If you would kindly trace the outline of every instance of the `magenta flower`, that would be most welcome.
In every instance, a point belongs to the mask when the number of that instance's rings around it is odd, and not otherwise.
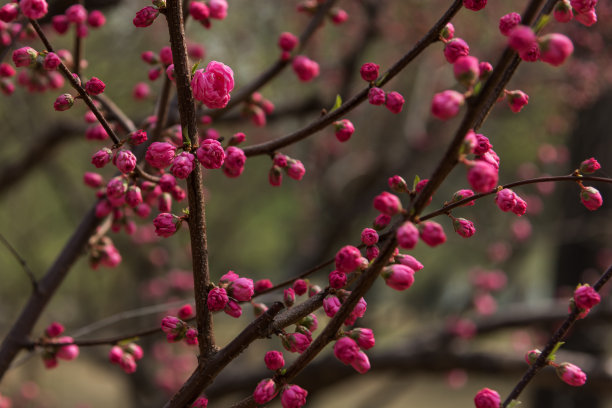
[[[592,158],[583,161],[580,166],[580,172],[583,174],[591,174],[600,169],[602,167],[596,159],[592,157]]]
[[[175,221],[177,217],[172,214],[168,213],[160,213],[153,221],[155,228],[155,232],[158,236],[165,237],[170,237],[176,232],[177,228]]]
[[[420,224],[420,236],[423,241],[429,246],[434,247],[443,243],[447,240],[443,229],[441,225],[433,221],[426,221]]]
[[[470,168],[467,175],[468,181],[473,190],[480,193],[488,192],[496,187],[498,180],[498,170],[492,165],[483,161],[475,161]]]
[[[196,153],[198,159],[205,169],[216,169],[220,168],[223,164],[225,159],[225,153],[221,144],[219,141],[212,139],[206,139],[202,141],[202,142]]]
[[[480,74],[479,63],[478,59],[474,57],[470,56],[462,56],[457,59],[453,65],[453,70],[456,80],[465,86],[469,87],[475,84],[478,79]]]
[[[453,38],[445,44],[444,50],[444,54],[447,61],[452,64],[460,57],[469,55],[470,49],[468,45],[463,39],[459,38]]]
[[[453,221],[453,225],[455,232],[464,238],[468,238],[474,235],[476,231],[475,227],[472,221],[468,220],[464,218],[455,218]]]
[[[43,17],[47,14],[48,8],[48,3],[44,0],[20,0],[19,3],[20,8],[23,14],[27,17],[34,20],[39,19]]]
[[[55,110],[58,111],[64,111],[69,109],[73,106],[74,102],[74,98],[70,94],[66,93],[59,96],[57,98],[53,105]]]
[[[497,392],[488,388],[484,388],[478,392],[474,398],[475,408],[499,408],[501,403],[501,398]]]
[[[396,232],[396,236],[399,246],[404,249],[413,249],[418,242],[419,232],[416,226],[411,222],[407,221],[398,228]]]
[[[184,151],[177,155],[174,159],[170,170],[174,176],[180,179],[186,179],[190,174],[193,170],[195,156],[193,154]]]
[[[341,303],[338,297],[334,295],[328,295],[324,298],[323,303],[323,307],[325,312],[328,317],[333,317],[341,307]]]
[[[147,6],[137,12],[135,17],[133,21],[134,26],[144,28],[142,27],[147,27],[151,25],[155,20],[159,14],[159,10],[156,8],[151,6]]]
[[[146,161],[152,166],[159,169],[162,169],[170,165],[174,159],[176,148],[172,144],[165,142],[153,142],[148,148],[145,157]]]
[[[219,311],[224,309],[229,300],[226,290],[223,288],[214,288],[209,291],[207,299],[207,305],[210,311]]]
[[[401,264],[406,266],[410,268],[415,271],[415,272],[423,269],[424,268],[423,264],[419,262],[416,258],[410,255],[405,254],[395,255],[395,260]]]
[[[589,310],[600,302],[601,298],[598,292],[587,284],[585,285],[579,285],[574,294],[574,300],[576,307],[582,309]]]
[[[239,148],[234,146],[229,146],[226,151],[223,167],[224,173],[229,177],[237,177],[243,172],[246,160],[246,156],[243,151]]]
[[[574,386],[581,386],[585,384],[587,376],[579,367],[570,363],[561,363],[556,369],[557,374],[563,381],[569,385]]]
[[[385,104],[386,98],[386,94],[384,90],[380,88],[376,87],[372,87],[368,92],[368,99],[369,103],[376,106],[380,106]]]
[[[408,289],[414,282],[414,273],[416,272],[407,266],[400,264],[394,264],[387,267],[385,267],[381,275],[384,279],[386,284],[393,289],[400,291]]]
[[[345,273],[349,273],[353,271],[359,267],[361,263],[361,254],[358,248],[348,245],[342,248],[336,253],[335,260],[335,264],[338,271]]]
[[[284,366],[285,364],[284,358],[282,352],[274,350],[267,352],[264,357],[264,361],[267,368],[274,371],[278,370]]]
[[[387,215],[392,216],[396,214],[402,210],[402,206],[401,202],[397,196],[388,192],[383,192],[375,197],[373,203],[374,208],[382,213]]]
[[[302,179],[306,171],[304,166],[302,162],[298,160],[292,159],[288,161],[288,165],[285,169],[289,177],[293,179],[298,181]]]
[[[253,394],[254,401],[258,404],[264,404],[272,400],[278,393],[278,389],[275,382],[271,379],[265,379],[260,381],[256,387]]]
[[[282,50],[286,52],[291,52],[296,47],[299,42],[299,40],[296,36],[289,32],[283,32],[279,37],[278,41],[278,45],[281,49]]]
[[[89,81],[87,81],[84,87],[87,93],[90,95],[94,96],[103,93],[104,89],[105,89],[105,85],[101,80],[96,77],[92,77]]]
[[[450,119],[458,114],[461,106],[464,104],[464,96],[459,92],[452,90],[448,90],[435,94],[432,100],[431,111],[434,116],[439,119],[444,120]]]
[[[358,343],[359,347],[365,350],[372,348],[375,344],[375,340],[372,329],[366,328],[355,328],[349,332],[350,337],[354,339]]]
[[[539,59],[554,66],[558,66],[564,63],[567,58],[573,53],[574,49],[572,41],[566,35],[555,33],[551,33],[540,38],[539,43],[541,51]]]
[[[332,123],[333,127],[334,125],[336,139],[337,138],[339,142],[344,142],[350,139],[355,130],[353,123],[346,119],[343,119]]]
[[[135,169],[137,162],[135,155],[131,151],[125,150],[121,150],[115,154],[114,163],[117,167],[122,173],[127,174],[131,172]]]
[[[229,292],[231,296],[235,299],[239,301],[249,301],[254,293],[254,289],[253,280],[246,278],[239,278],[232,281],[229,287]]]
[[[388,110],[395,114],[397,114],[401,112],[404,102],[404,97],[399,93],[394,91],[387,94],[385,104]]]
[[[367,81],[369,82],[374,81],[378,78],[380,66],[378,64],[372,63],[366,63],[361,66],[360,70],[360,74],[363,80]]]
[[[298,77],[301,82],[307,82],[313,79],[319,75],[319,67],[318,63],[314,61],[303,55],[299,55],[294,58],[292,63],[292,67],[294,71]]]
[[[593,187],[584,187],[581,191],[580,195],[581,201],[586,208],[592,211],[596,210],[603,204],[603,200],[598,190]]]
[[[478,11],[482,9],[486,6],[487,2],[487,0],[463,0],[463,5],[468,9],[474,11]]]
[[[197,70],[194,74],[191,82],[194,98],[200,101],[209,108],[214,109],[224,108],[228,103],[230,99],[230,93],[234,87],[234,83],[233,70],[228,66],[220,62],[212,61],[207,65],[206,70]]]
[[[513,29],[520,24],[522,20],[521,15],[515,12],[512,12],[501,17],[499,21],[499,29],[502,35],[509,36],[512,29]]]

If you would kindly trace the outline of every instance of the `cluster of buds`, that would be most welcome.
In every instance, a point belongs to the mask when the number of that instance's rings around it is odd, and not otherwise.
[[[159,54],[149,50],[141,53],[141,58],[143,61],[151,66],[147,75],[149,80],[154,81],[160,77],[164,73],[168,76],[170,80],[174,80],[174,68],[172,52],[170,47],[165,46],[160,49]],[[148,94],[147,90],[143,89],[137,89],[135,86],[133,93],[134,99],[144,99]],[[139,88],[143,88],[141,84]],[[203,50],[202,52],[202,58],[203,56]]]
[[[574,49],[572,41],[565,35],[557,33],[552,33],[539,37],[535,34],[531,28],[521,24],[521,17],[516,13],[511,13],[501,17],[499,25],[501,33],[508,37],[508,43],[511,48],[517,52],[519,56],[523,61],[532,62],[539,60],[550,64],[554,66],[558,66],[564,63],[567,58],[573,53]]]
[[[595,8],[597,1],[579,0],[563,0],[556,3],[553,11],[553,15],[556,20],[562,23],[568,22],[575,18],[580,23],[586,26],[591,26],[597,22],[597,16]]]
[[[171,343],[178,342],[184,339],[188,345],[198,345],[198,334],[197,329],[190,326],[182,320],[174,316],[167,316],[162,319],[161,326],[163,332],[166,333],[167,341]]]
[[[297,11],[312,16],[317,13],[318,8],[325,2],[320,0],[302,0],[297,6]],[[348,13],[344,10],[338,7],[332,7],[328,13],[327,12],[327,17],[333,22],[331,23],[338,25],[343,23],[349,18]]]
[[[281,404],[283,408],[299,408],[305,405],[308,392],[299,386],[292,384],[287,384],[282,387]],[[265,404],[269,402],[278,395],[279,391],[281,391],[281,387],[271,378],[266,378],[258,383],[253,393],[253,399],[258,404]]]
[[[308,82],[315,78],[319,75],[320,71],[319,64],[315,61],[303,55],[298,55],[293,58],[292,62],[292,66],[293,70],[301,82]]]
[[[210,311],[219,311],[223,310],[226,314],[236,318],[240,317],[242,313],[242,309],[239,302],[246,302],[250,301],[254,294],[254,285],[251,279],[238,277],[240,276],[231,270],[220,278],[219,284],[208,292],[207,301],[207,305]]]
[[[95,270],[100,266],[104,266],[109,268],[113,268],[117,266],[121,263],[122,259],[121,255],[118,250],[114,245],[110,237],[106,236],[102,236],[96,243],[90,244],[89,257],[89,261],[91,268]]]
[[[74,96],[68,93],[64,93],[57,97],[55,101],[53,106],[56,111],[65,111],[69,109],[74,105],[75,99],[79,99],[80,95]],[[105,86],[103,81],[96,77],[93,77],[85,83],[84,88],[88,95],[93,96],[99,95],[104,92]],[[50,52],[47,56],[52,54]],[[90,138],[96,138],[95,136]],[[104,139],[107,137],[101,137]]]
[[[577,366],[568,362],[564,362],[559,364],[554,361],[555,358],[554,353],[551,353],[545,363],[547,365],[554,367],[559,378],[568,385],[577,387],[586,384],[587,375]],[[541,351],[537,349],[528,351],[525,355],[525,361],[530,365],[535,363],[541,355]]]
[[[362,256],[360,250],[356,247],[349,245],[342,247],[336,254],[335,261],[336,269],[329,274],[329,279],[330,287],[337,289],[344,287],[350,274],[356,271],[361,271],[366,269],[369,263],[368,259]]]
[[[288,288],[284,290],[283,301],[286,307],[291,307],[295,303],[295,299],[296,295],[299,296],[303,295],[309,292],[310,286],[311,286],[308,280],[298,279],[293,283],[292,288]]]
[[[335,293],[327,295],[323,301],[323,305],[324,311],[328,317],[333,317],[338,311],[351,292],[342,289],[340,290],[336,290]],[[353,325],[359,317],[363,317],[367,309],[367,304],[364,298],[360,298],[358,302],[347,319],[344,321],[344,325],[349,326]]]
[[[367,350],[374,346],[375,340],[371,329],[363,328],[356,328],[347,332],[335,342],[334,349],[334,354],[336,358],[346,365],[350,365],[358,372],[362,374],[366,373],[370,368],[369,357],[360,349]]]
[[[41,338],[40,342],[43,349],[42,357],[45,367],[49,369],[58,366],[58,359],[61,359],[69,361],[77,358],[79,354],[79,348],[76,344],[72,344],[74,341],[72,337],[66,336],[60,336],[64,331],[64,326],[57,322],[52,322],[45,330],[45,335]]]
[[[282,183],[283,170],[291,178],[298,181],[302,179],[306,171],[304,166],[301,161],[280,153],[276,153],[273,158],[273,164],[269,172],[268,179],[271,186],[280,186]]]
[[[589,210],[594,211],[603,205],[603,199],[599,191],[593,187],[589,186],[585,186],[579,181],[580,191],[580,198],[583,205]],[[573,173],[577,175],[591,174],[600,169],[602,167],[595,158],[590,158],[582,162],[579,169],[578,169]]]
[[[382,89],[376,86],[376,80],[379,75],[379,65],[374,63],[364,63],[360,69],[360,74],[362,79],[370,83],[371,87],[368,93],[368,100],[370,104],[377,106],[385,105],[389,111],[396,114],[400,113],[405,102],[403,97],[399,92],[394,91],[387,93]]]
[[[75,28],[76,35],[81,38],[87,37],[90,28],[96,29],[102,26],[106,23],[106,19],[103,13],[97,9],[89,12],[80,4],[74,4],[66,9],[65,13],[56,15],[52,17],[52,28],[59,34],[65,34],[70,29],[70,25],[73,24]]]
[[[467,166],[468,170],[467,178],[470,185],[475,192],[480,193],[489,192],[497,186],[499,177],[498,175],[500,164],[500,158],[493,149],[488,138],[481,134],[477,134],[471,130],[466,135],[462,147],[460,160]],[[471,154],[475,155],[473,160],[469,160],[466,156]]]
[[[0,20],[6,23],[9,23],[15,20],[18,16],[20,11],[27,18],[35,20],[43,18],[48,13],[48,5],[46,0],[22,0],[18,1],[14,1],[7,4],[0,8]]]
[[[272,114],[274,110],[274,104],[270,100],[263,98],[259,92],[254,92],[249,100],[245,105],[242,111],[243,116],[249,117],[255,126],[262,127],[266,125],[266,115]]]
[[[192,18],[200,23],[204,27],[208,30],[211,26],[211,19],[224,20],[227,16],[228,4],[226,0],[209,0],[205,2],[201,1],[191,1],[189,5],[189,12]]]
[[[279,334],[283,347],[287,350],[291,352],[303,353],[308,348],[312,342],[312,332],[318,328],[318,321],[316,315],[312,314],[309,314],[296,323],[294,333],[289,333],[283,332]]]
[[[56,70],[61,63],[68,65],[72,65],[72,57],[69,51],[65,50],[58,50],[57,53],[43,51],[39,52],[30,47],[26,46],[13,50],[12,59],[15,66],[25,68],[19,71],[17,78],[17,84],[23,87],[29,92],[43,92],[47,90],[53,90],[61,88],[64,84],[64,77]],[[3,92],[10,95],[14,90],[14,86],[8,78],[15,76],[15,70],[7,64],[0,65],[0,78],[2,78],[2,86]],[[71,105],[63,109],[68,109]]]
[[[413,249],[418,242],[419,238],[429,246],[434,247],[446,242],[446,236],[443,227],[435,221],[428,221],[422,222],[417,226],[410,221],[406,221],[396,230],[396,236],[399,246],[404,249]]]
[[[127,374],[131,374],[135,372],[137,367],[137,361],[143,358],[143,351],[141,347],[133,342],[125,345],[116,345],[112,347],[109,353],[109,359],[112,364],[119,365],[122,370]]]
[[[299,43],[299,38],[293,34],[289,32],[284,32],[280,34],[278,41],[278,45],[281,50],[281,61],[288,61],[291,57],[291,52],[296,48]]]
[[[510,189],[505,188],[498,191],[495,198],[495,201],[500,210],[507,212],[512,212],[518,216],[521,216],[525,214],[527,209],[527,203],[514,192]]]

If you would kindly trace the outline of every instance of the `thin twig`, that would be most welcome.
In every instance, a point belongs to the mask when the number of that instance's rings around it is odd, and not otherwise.
[[[4,245],[11,253],[15,259],[19,262],[30,281],[34,292],[37,293],[38,291],[38,284],[34,274],[28,265],[26,261],[10,243],[0,232],[0,240]]]

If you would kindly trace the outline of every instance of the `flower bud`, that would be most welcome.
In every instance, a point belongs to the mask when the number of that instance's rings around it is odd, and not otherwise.
[[[470,87],[474,85],[479,78],[480,73],[479,70],[479,62],[477,58],[470,56],[463,56],[458,58],[453,65],[453,69],[456,80],[466,87]]]
[[[596,210],[603,204],[603,200],[598,190],[594,188],[589,186],[590,187],[584,187],[581,191],[580,195],[581,201],[586,208],[592,211]]]
[[[368,99],[369,103],[373,105],[378,106],[385,104],[386,96],[385,92],[383,89],[376,87],[371,87],[368,93]]]
[[[278,45],[283,51],[290,52],[298,45],[299,41],[298,37],[289,32],[282,32],[278,40]]]
[[[468,220],[464,218],[454,218],[453,221],[453,225],[455,232],[464,238],[468,238],[474,235],[476,231],[473,222]]]
[[[452,23],[447,23],[445,27],[442,30],[440,34],[441,39],[446,42],[447,41],[451,40],[454,36],[455,31],[454,27]]]
[[[564,23],[568,22],[572,20],[573,16],[572,8],[568,0],[557,1],[553,10],[553,15],[556,21],[561,22],[559,23]]]
[[[409,191],[408,188],[406,181],[401,177],[398,175],[394,175],[388,179],[388,184],[391,189],[392,190],[397,193],[404,193]]]
[[[415,271],[408,267],[404,265],[400,264],[394,264],[384,268],[381,274],[387,285],[393,289],[400,291],[408,289],[414,282],[414,275]]]
[[[525,359],[527,363],[527,364],[532,365],[535,363],[540,356],[541,355],[541,351],[537,349],[535,349],[528,351],[525,355]]]
[[[58,111],[65,111],[69,109],[73,106],[74,102],[74,98],[70,94],[66,93],[66,94],[59,95],[53,105],[55,110]]]
[[[260,404],[265,404],[273,399],[277,395],[279,391],[275,382],[271,379],[264,379],[258,383],[254,391],[253,396],[255,403]]]
[[[459,92],[452,90],[447,90],[442,92],[435,94],[432,100],[431,111],[436,118],[443,120],[447,120],[457,115],[461,106],[464,104],[464,96]]]
[[[558,66],[564,63],[567,58],[573,53],[574,47],[572,41],[565,35],[557,33],[553,33],[542,36],[539,40],[539,46],[541,50],[540,56],[540,60],[548,63],[554,66]]]
[[[477,161],[472,164],[468,171],[468,176],[467,174],[468,181],[473,190],[479,193],[483,193],[488,192],[496,187],[498,180],[498,170],[492,165],[483,161]]]
[[[99,79],[95,77],[93,77],[88,81],[87,81],[84,87],[86,91],[88,94],[93,96],[101,94],[104,90],[105,88],[105,84]]]
[[[207,298],[207,304],[210,311],[218,311],[224,309],[229,300],[226,290],[223,288],[214,288],[209,291]]]
[[[511,31],[520,24],[522,20],[521,15],[515,12],[512,12],[501,17],[499,21],[499,29],[502,35],[509,36]]]
[[[398,228],[396,232],[396,236],[399,246],[404,249],[413,249],[418,242],[419,232],[416,226],[411,222],[407,221]]]
[[[335,129],[335,136],[340,142],[344,142],[350,139],[355,130],[353,123],[346,119],[341,120],[332,123]]]
[[[397,114],[401,112],[404,102],[403,96],[399,93],[394,91],[387,94],[385,104],[388,110],[395,114]]]
[[[147,27],[151,25],[155,20],[159,14],[159,10],[156,8],[151,6],[147,6],[136,13],[136,15],[133,21],[134,26],[144,28],[142,27]]]
[[[392,216],[400,212],[402,209],[401,201],[399,199],[396,195],[387,192],[383,192],[375,197],[373,201],[373,205],[375,209],[388,216]]]
[[[470,50],[468,45],[463,39],[459,38],[453,38],[445,44],[444,50],[444,54],[447,61],[452,64],[460,57],[469,55]]]
[[[347,281],[347,275],[337,270],[335,270],[329,273],[329,283],[330,287],[337,289],[339,289],[345,286]]]
[[[285,364],[284,358],[282,352],[274,350],[267,352],[264,357],[264,361],[268,369],[275,371],[281,369]]]
[[[433,221],[426,221],[420,224],[420,238],[428,245],[432,247],[438,246],[446,241],[446,237],[443,229],[441,225]]]
[[[497,408],[501,407],[501,398],[497,392],[488,388],[484,388],[478,392],[474,398],[475,408]]]
[[[569,385],[574,386],[581,386],[585,384],[587,378],[585,373],[577,366],[570,363],[563,363],[556,367],[556,371],[558,375],[563,381]]]
[[[464,7],[470,10],[474,11],[478,11],[482,9],[486,6],[487,2],[487,0],[463,0],[463,3]]]
[[[313,79],[319,75],[319,64],[303,55],[299,55],[294,58],[292,63],[292,67],[294,71],[298,77],[301,82],[307,82]]]
[[[306,294],[308,290],[308,282],[305,280],[301,279],[297,279],[293,284],[292,288],[298,296],[300,296]]]
[[[153,221],[155,228],[155,232],[158,236],[165,237],[170,237],[176,232],[177,228],[175,220],[177,217],[172,214],[168,213],[160,213]]]
[[[378,78],[380,66],[378,64],[372,63],[366,63],[361,66],[360,70],[360,74],[363,80],[367,81],[369,82],[374,81]]]

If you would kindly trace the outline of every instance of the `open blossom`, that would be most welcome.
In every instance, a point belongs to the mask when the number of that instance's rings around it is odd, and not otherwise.
[[[590,187],[584,187],[581,191],[580,195],[581,201],[586,208],[592,211],[596,210],[603,204],[603,200],[598,190],[594,188],[589,186]]]
[[[224,309],[229,300],[226,290],[223,288],[214,288],[209,291],[207,298],[207,304],[210,311],[218,311]]]
[[[188,152],[182,152],[175,157],[171,166],[170,170],[174,176],[180,179],[186,179],[190,175],[193,170],[195,156]]]
[[[448,90],[435,94],[432,100],[431,109],[432,114],[439,119],[444,120],[450,119],[458,114],[461,106],[464,104],[465,97],[460,93],[453,90]]]
[[[381,275],[385,281],[386,284],[393,289],[400,291],[406,290],[411,287],[414,282],[414,275],[415,271],[407,266],[400,264],[395,264],[385,267]]]
[[[279,391],[275,382],[271,379],[264,379],[258,383],[255,390],[253,394],[254,401],[258,404],[264,404],[270,401],[277,395]]]
[[[569,363],[561,363],[556,369],[557,374],[563,381],[569,385],[574,386],[581,386],[585,384],[587,378],[585,373],[577,366],[573,364]]]
[[[423,241],[429,246],[434,247],[443,243],[446,241],[446,236],[443,229],[441,225],[433,221],[426,221],[420,224],[420,236]]]
[[[151,25],[159,15],[159,10],[156,8],[151,6],[147,6],[137,12],[135,18],[134,16],[133,22],[134,26],[139,27],[147,27]]]
[[[416,226],[411,222],[407,221],[398,228],[396,232],[396,236],[399,246],[404,249],[413,249],[418,242],[419,232]]]
[[[478,392],[474,398],[475,408],[499,408],[501,403],[501,398],[497,392],[488,388],[484,388]]]
[[[574,47],[572,41],[565,35],[557,33],[550,33],[539,38],[539,43],[541,51],[539,59],[554,66],[558,66],[564,63],[567,58],[573,53]]]
[[[20,8],[23,14],[27,17],[34,20],[39,19],[43,17],[47,14],[48,10],[48,5],[46,0],[20,0],[19,3]]]
[[[292,63],[292,67],[294,71],[298,77],[301,82],[307,82],[313,79],[319,75],[319,64],[305,56],[299,55],[294,58]]]
[[[153,142],[148,148],[145,157],[146,161],[153,167],[161,169],[166,167],[170,165],[174,159],[176,148],[172,144],[165,142]]]
[[[212,61],[207,65],[206,70],[200,69],[195,72],[191,82],[194,98],[200,101],[210,109],[215,109],[224,108],[228,103],[230,99],[230,93],[234,87],[234,74],[232,69],[228,66],[220,62]]]

